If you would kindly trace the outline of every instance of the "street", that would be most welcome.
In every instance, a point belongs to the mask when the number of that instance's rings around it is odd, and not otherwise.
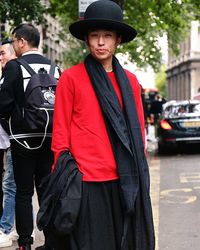
[[[156,151],[157,145],[153,132],[153,128],[151,128],[149,137],[148,138],[148,157],[151,179],[151,192],[153,211],[156,239],[156,250],[199,250],[200,214],[200,153],[197,147],[189,147],[183,152],[179,152],[169,155],[158,156]],[[33,248],[43,244],[43,235],[35,227],[35,233],[36,237]],[[12,247],[1,248],[5,250],[12,250],[16,248],[18,244],[14,243]],[[34,206],[35,216],[38,208],[36,199],[34,196]]]
[[[156,250],[188,250],[190,249],[195,250],[199,250],[200,213],[199,211],[200,203],[200,149],[199,151],[200,146],[191,145],[184,149],[184,151],[175,153],[172,155],[158,156],[156,152],[156,141],[150,141],[148,145],[149,147],[149,152],[148,159],[151,177],[151,193],[153,209],[155,229],[156,233]]]

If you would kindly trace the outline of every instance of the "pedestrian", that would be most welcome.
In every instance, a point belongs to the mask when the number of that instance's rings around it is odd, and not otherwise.
[[[128,42],[134,39],[137,33],[135,29],[123,22],[122,11],[118,4],[112,1],[99,0],[92,3],[87,8],[83,19],[70,25],[69,30],[74,37],[86,42],[90,53],[83,62],[64,71],[60,77],[56,92],[52,141],[52,148],[55,158],[53,169],[60,154],[65,150],[69,151],[74,158],[83,177],[82,182],[82,199],[78,218],[72,232],[64,237],[60,236],[55,244],[54,249],[85,250],[154,250],[154,234],[151,205],[149,194],[149,172],[144,149],[145,138],[144,117],[141,98],[140,86],[135,75],[126,70],[124,70],[114,55],[118,45]]]
[[[30,132],[24,125],[23,120],[23,102],[25,99],[25,91],[31,75],[17,60],[22,59],[27,62],[35,72],[49,72],[51,61],[43,56],[38,50],[40,39],[40,35],[38,29],[30,23],[22,23],[13,30],[13,46],[18,59],[9,61],[5,67],[4,74],[1,86],[0,97],[0,113],[8,117],[9,117],[9,127],[11,134],[10,140],[13,164],[14,175],[16,186],[16,205],[15,209],[16,217],[16,229],[19,236],[18,243],[20,250],[30,250],[33,243],[33,239],[32,234],[34,225],[32,199],[34,192],[34,185],[36,190],[39,204],[43,191],[40,187],[41,180],[50,173],[53,160],[53,154],[51,150],[51,133],[47,133],[45,138],[41,131]],[[45,236],[45,245],[37,248],[40,249],[52,249],[48,240],[48,232],[44,232]],[[55,73],[55,77],[59,79],[59,72],[57,67]]]
[[[8,122],[4,119],[0,119],[3,126],[0,126],[0,129],[2,132],[0,139],[0,143],[4,145],[4,151],[5,161],[3,165],[4,166],[3,183],[3,211],[2,215],[0,219],[0,247],[7,247],[12,246],[14,240],[18,240],[18,236],[15,229],[13,229],[15,216],[15,199],[16,187],[14,179],[13,171],[13,167],[11,153],[10,148],[9,135],[5,132],[8,131]],[[16,58],[15,52],[12,43],[12,39],[4,39],[1,44],[0,53],[0,59],[2,67],[2,71],[3,73],[2,78],[4,75],[4,69],[7,62],[11,60]]]
[[[162,108],[163,102],[160,96],[161,95],[156,94],[154,99],[151,104],[151,107],[150,112],[153,117],[154,123],[154,125],[156,125],[159,118],[162,112]]]

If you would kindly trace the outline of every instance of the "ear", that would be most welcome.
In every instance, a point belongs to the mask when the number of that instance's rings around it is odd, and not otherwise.
[[[89,46],[88,39],[88,35],[85,35],[85,42],[87,46]]]
[[[25,45],[26,41],[27,42],[24,38],[20,38],[20,41],[22,45]]]
[[[117,42],[117,46],[121,44],[121,40],[122,40],[120,35],[119,37],[118,35]]]
[[[85,45],[87,46],[88,49],[90,46],[90,44],[87,38],[85,41]]]

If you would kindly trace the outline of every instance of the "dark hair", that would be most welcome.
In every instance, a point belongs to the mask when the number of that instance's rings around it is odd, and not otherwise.
[[[27,41],[30,46],[38,48],[40,40],[40,35],[38,29],[31,24],[29,23],[22,23],[13,30],[12,34],[16,36],[15,37],[19,39],[22,38]]]
[[[13,39],[9,38],[4,38],[6,39],[2,40],[1,45],[10,44],[13,42]]]

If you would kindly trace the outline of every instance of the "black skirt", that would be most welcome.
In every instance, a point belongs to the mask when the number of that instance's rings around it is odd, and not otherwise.
[[[122,250],[121,246],[122,238],[124,231],[124,218],[119,189],[119,181],[108,181],[106,182],[83,182],[82,198],[82,202],[81,206],[80,213],[76,226],[71,234],[63,237],[57,237],[56,242],[54,249],[59,250]],[[134,250],[133,246],[132,231],[129,226],[126,241],[126,250]]]

